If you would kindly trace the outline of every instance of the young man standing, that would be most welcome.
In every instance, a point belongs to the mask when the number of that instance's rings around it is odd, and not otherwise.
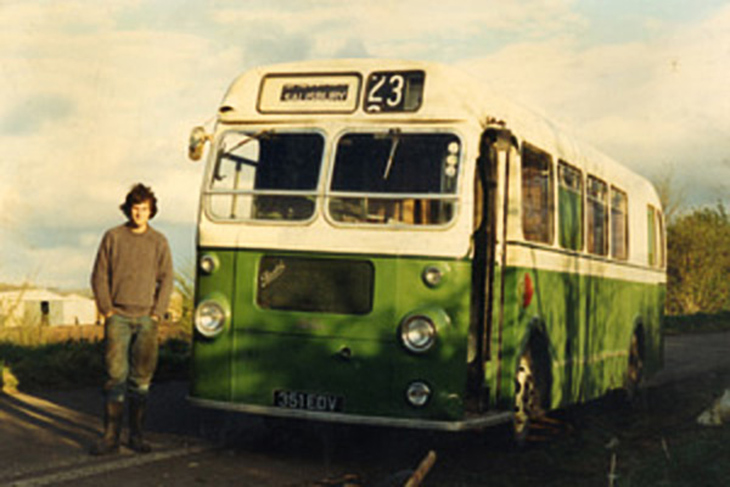
[[[173,274],[171,254],[166,238],[147,224],[157,213],[157,200],[150,188],[139,183],[133,187],[120,207],[128,221],[107,231],[104,235],[97,254],[91,278],[91,284],[99,311],[105,318],[105,360],[107,379],[104,388],[105,395],[104,436],[91,448],[91,453],[97,455],[117,452],[119,448],[125,397],[129,398],[129,448],[144,454],[152,449],[144,440],[142,432],[151,380],[157,364],[158,348],[157,330],[159,321],[166,311],[173,285]]]

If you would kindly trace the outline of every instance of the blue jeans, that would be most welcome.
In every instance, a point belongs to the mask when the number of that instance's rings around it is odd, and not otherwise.
[[[104,388],[108,401],[124,401],[127,390],[131,394],[143,397],[147,397],[153,375],[157,365],[158,353],[157,323],[149,316],[133,318],[115,314],[106,320],[105,327],[105,339],[106,343],[105,356],[107,379]]]

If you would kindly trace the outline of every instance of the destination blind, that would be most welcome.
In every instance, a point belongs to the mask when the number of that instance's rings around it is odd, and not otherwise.
[[[285,84],[282,89],[280,100],[282,102],[316,101],[327,102],[341,102],[347,100],[349,92],[349,86],[346,84],[330,85],[326,84],[310,85],[306,84]]]
[[[261,85],[258,107],[259,111],[266,113],[351,113],[356,110],[360,91],[361,79],[360,74],[334,74],[330,75],[270,75],[265,77]]]

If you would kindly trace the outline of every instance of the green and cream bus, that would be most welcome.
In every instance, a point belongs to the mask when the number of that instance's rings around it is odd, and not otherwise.
[[[376,60],[341,60],[285,64],[254,69],[235,79],[220,105],[212,134],[199,127],[190,135],[190,157],[201,158],[209,141],[198,223],[195,328],[190,399],[197,405],[262,415],[336,422],[457,431],[514,420],[518,434],[545,411],[596,398],[616,387],[631,390],[662,365],[662,312],[665,289],[665,241],[660,201],[650,182],[580,142],[544,118],[507,100],[454,68],[430,63]]]

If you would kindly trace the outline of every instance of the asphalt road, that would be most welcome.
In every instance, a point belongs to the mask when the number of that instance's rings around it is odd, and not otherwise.
[[[365,485],[362,481],[347,480],[351,467],[359,461],[383,462],[385,458],[393,460],[373,470],[377,478],[368,479],[367,485],[403,485],[386,481],[396,479],[401,470],[414,469],[428,450],[419,447],[418,436],[409,435],[408,448],[403,448],[401,432],[382,429],[330,429],[325,426],[307,426],[300,430],[269,423],[247,416],[199,410],[186,403],[187,384],[182,381],[154,385],[148,422],[155,451],[149,455],[137,455],[126,449],[113,457],[95,458],[87,454],[88,446],[99,436],[102,399],[99,390],[49,391],[33,394],[0,395],[0,485],[27,486],[57,485],[92,486],[104,485],[167,486],[233,485],[246,486],[326,486]],[[714,370],[730,369],[730,333],[668,337],[665,343],[665,368],[648,383],[650,387],[686,380]]]

